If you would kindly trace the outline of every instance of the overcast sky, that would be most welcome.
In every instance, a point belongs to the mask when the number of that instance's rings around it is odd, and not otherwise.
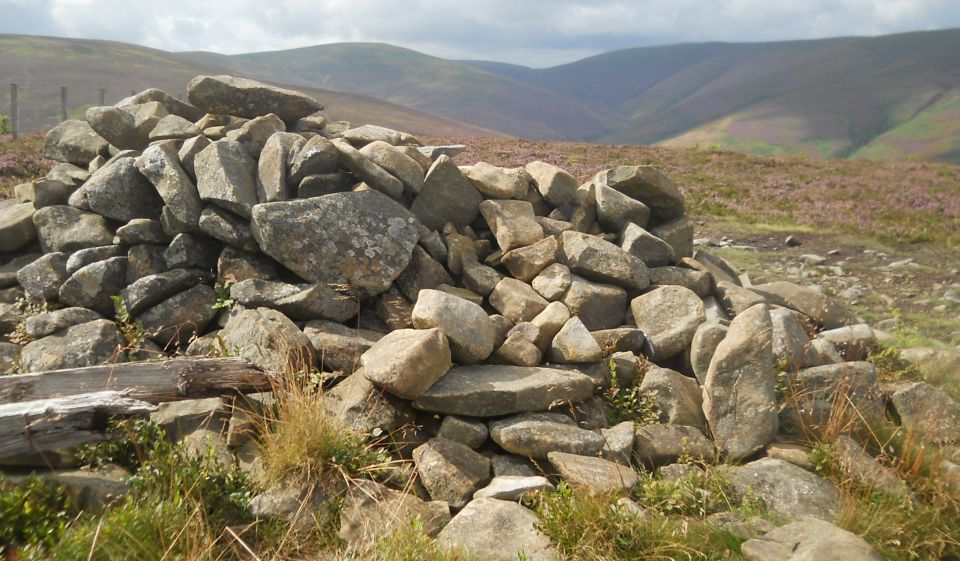
[[[759,41],[855,35],[877,35],[908,31],[960,27],[960,0],[495,0],[0,0],[0,32],[118,40],[172,51],[209,50],[228,54],[290,48],[336,42],[374,41],[395,44],[444,58],[496,60],[539,67],[553,65],[620,48],[701,41]]]

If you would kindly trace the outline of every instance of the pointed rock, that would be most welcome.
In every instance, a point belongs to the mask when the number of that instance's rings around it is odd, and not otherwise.
[[[718,346],[711,361],[704,385],[703,411],[718,447],[733,459],[741,459],[757,452],[773,439],[777,432],[776,374],[774,370],[772,346],[772,325],[766,304],[758,304],[743,312],[734,319],[725,338]]]

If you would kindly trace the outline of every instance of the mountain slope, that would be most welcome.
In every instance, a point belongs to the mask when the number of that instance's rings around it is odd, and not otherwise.
[[[237,55],[243,61],[254,62],[291,73],[325,88],[364,94],[519,136],[552,139],[578,139],[598,137],[615,131],[617,117],[588,102],[466,64],[425,55],[411,50],[383,44],[361,43],[345,43],[288,50]]]
[[[156,86],[174,96],[186,97],[186,85],[195,75],[228,73],[270,81],[305,91],[325,103],[328,118],[349,120],[358,124],[370,122],[391,126],[417,134],[454,135],[468,137],[496,135],[500,133],[418,110],[359,95],[325,90],[293,75],[254,63],[241,63],[231,57],[208,53],[179,54],[118,42],[0,34],[0,75],[4,80],[0,112],[7,113],[10,106],[8,82],[17,82],[21,88],[21,123],[23,131],[44,130],[60,121],[60,85],[68,86],[69,117],[81,118],[88,107],[99,103],[99,88],[106,88],[105,102],[109,104],[115,103],[132,92]]]
[[[872,38],[841,38],[822,40],[743,44],[710,43],[620,50],[549,69],[520,71],[516,68],[483,62],[470,64],[577,97],[623,116],[623,126],[613,133],[591,140],[616,143],[646,143],[663,142],[673,145],[709,144],[761,153],[804,153],[812,156],[845,157],[914,117],[909,109],[960,87],[960,29],[902,34]],[[941,151],[930,147],[950,144],[947,139],[956,126],[933,129],[923,158],[954,160],[951,150]],[[906,152],[888,151],[902,157],[914,154],[906,144],[900,144]],[[943,118],[956,118],[950,111]]]

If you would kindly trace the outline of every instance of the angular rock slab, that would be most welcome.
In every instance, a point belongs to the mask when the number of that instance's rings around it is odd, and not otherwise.
[[[250,218],[252,207],[258,203],[256,182],[257,162],[239,142],[228,140],[221,140],[206,147],[197,155],[194,162],[198,192],[201,199],[220,206],[245,218]]]
[[[475,220],[479,212],[479,206],[483,198],[471,181],[464,177],[457,166],[445,155],[441,155],[432,165],[427,173],[422,189],[413,202],[411,209],[427,227],[433,230],[441,230],[448,221],[458,228],[462,228]]]
[[[548,457],[549,462],[564,480],[576,486],[585,488],[592,492],[602,493],[617,491],[628,491],[638,484],[639,479],[634,470],[629,467],[610,461],[601,458],[571,454],[563,452],[549,452]]]
[[[286,121],[293,121],[323,109],[321,103],[306,95],[295,91],[279,88],[252,80],[222,75],[218,76],[198,76],[189,82],[187,89],[190,102],[207,113],[233,115],[241,117],[251,118],[274,113]]]
[[[558,261],[568,266],[573,273],[594,281],[613,284],[629,290],[641,290],[649,286],[649,274],[643,261],[635,256],[628,253],[617,246],[598,237],[573,231],[568,231],[561,234]]]
[[[384,536],[407,528],[415,519],[423,523],[423,531],[428,536],[435,536],[450,519],[449,506],[442,502],[434,501],[426,502],[411,494],[394,490],[373,481],[357,480],[346,494],[342,511],[339,537],[351,545],[363,546],[372,544]]]
[[[939,443],[960,443],[960,405],[941,389],[923,382],[916,382],[897,389],[891,396],[890,399],[901,421],[902,426],[909,431],[918,433],[928,440]]]
[[[66,368],[78,368],[122,360],[121,348],[127,343],[114,322],[101,319],[70,327],[58,333],[29,343],[21,350],[21,368],[26,372],[38,372]]]
[[[280,373],[310,369],[315,365],[315,351],[310,341],[290,319],[277,311],[267,308],[259,308],[254,310],[243,310],[231,316],[221,333],[224,344],[229,349],[239,349],[239,355],[269,372]]]
[[[517,503],[489,498],[480,498],[472,501],[449,522],[436,538],[442,548],[458,549],[487,561],[516,561],[520,558],[530,561],[559,561],[560,556],[546,535],[537,529],[540,522],[534,513]]]
[[[663,220],[668,220],[682,216],[684,212],[684,205],[683,196],[671,180],[652,166],[620,166],[599,172],[588,183],[607,186],[645,204],[653,211],[654,216]]]
[[[108,141],[98,135],[90,125],[84,120],[68,120],[59,124],[48,132],[44,139],[43,148],[44,157],[85,167],[96,156],[107,152],[109,145]]]
[[[527,413],[490,422],[490,434],[493,440],[506,451],[525,457],[544,459],[551,452],[556,451],[582,455],[597,455],[605,443],[602,435],[580,428],[570,417],[557,413]]]
[[[126,222],[138,218],[159,218],[163,201],[150,181],[138,171],[135,158],[126,157],[118,159],[96,171],[80,189],[90,210],[102,216],[121,222]]]
[[[15,251],[28,244],[36,238],[36,230],[33,222],[34,204],[22,203],[0,207],[0,252],[10,252]]]
[[[43,207],[34,213],[33,220],[41,248],[44,253],[57,252],[70,252],[89,247],[98,247],[111,244],[113,239],[113,233],[110,229],[106,219],[99,215],[64,205]]]
[[[429,493],[432,499],[444,501],[454,508],[461,508],[469,502],[475,492],[490,480],[490,460],[461,443],[443,438],[434,438],[415,449],[412,454],[420,480]]]
[[[493,352],[496,334],[492,320],[478,304],[438,290],[424,289],[420,293],[412,314],[412,322],[417,329],[439,328],[447,337],[453,359],[462,364],[473,364],[484,360]]]
[[[544,411],[557,400],[582,401],[593,394],[593,382],[588,376],[576,371],[566,371],[549,368],[487,365],[483,366],[465,366],[452,368],[425,393],[412,403],[415,408],[437,413],[481,417],[499,416],[525,412]]]
[[[402,206],[375,190],[334,194],[308,199],[260,204],[254,207],[251,229],[262,251],[307,281],[348,287],[359,298],[374,296],[387,290],[408,264],[419,237],[416,217]]]
[[[762,499],[772,513],[793,520],[808,516],[831,521],[839,510],[840,493],[833,484],[804,469],[785,461],[771,458],[763,458],[742,466],[730,468],[725,474],[735,494],[740,498],[753,497]]]
[[[445,374],[451,365],[451,356],[447,339],[440,329],[434,328],[426,330],[404,329],[392,331],[382,338],[360,357],[366,377],[380,387],[392,394],[405,399],[416,399]]]
[[[829,297],[811,288],[784,281],[777,281],[770,283],[752,286],[751,290],[766,298],[769,303],[793,309],[807,316],[825,329],[831,329],[860,323],[859,319],[851,312]]]
[[[635,321],[646,337],[644,352],[654,361],[661,360],[676,355],[690,345],[697,329],[707,318],[702,300],[691,290],[678,286],[662,286],[633,299],[631,305]]]
[[[496,476],[483,488],[474,493],[474,499],[489,498],[508,501],[518,501],[527,495],[540,491],[552,491],[556,488],[544,476]]]
[[[767,306],[759,304],[744,311],[733,320],[725,338],[718,346],[710,363],[703,390],[703,411],[718,447],[732,458],[739,459],[755,453],[775,437],[778,427],[777,402],[775,393],[776,377],[772,347],[772,324]]]
[[[659,411],[661,423],[692,426],[704,431],[706,427],[702,409],[702,392],[696,380],[669,369],[652,366],[646,373],[640,386],[640,390],[650,396]]]
[[[773,530],[761,537],[749,540],[742,545],[742,553],[748,561],[884,561],[882,557],[863,539],[828,522],[811,517],[807,517]]]

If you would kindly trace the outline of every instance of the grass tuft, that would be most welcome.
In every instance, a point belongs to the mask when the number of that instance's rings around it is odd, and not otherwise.
[[[364,436],[355,433],[339,419],[327,413],[323,405],[324,393],[306,376],[290,375],[274,386],[275,406],[259,423],[260,445],[264,467],[260,483],[267,487],[291,480],[300,482],[321,483],[336,477],[347,479],[362,477],[374,478],[382,475],[393,466],[389,456],[383,449],[377,447]]]
[[[559,549],[564,559],[572,561],[611,561],[644,559],[653,560],[690,560],[741,559],[740,549],[743,539],[728,531],[698,518],[675,517],[656,514],[646,517],[640,517],[617,505],[618,494],[578,494],[562,485],[556,492],[540,494],[533,502],[541,520],[541,529]]]

